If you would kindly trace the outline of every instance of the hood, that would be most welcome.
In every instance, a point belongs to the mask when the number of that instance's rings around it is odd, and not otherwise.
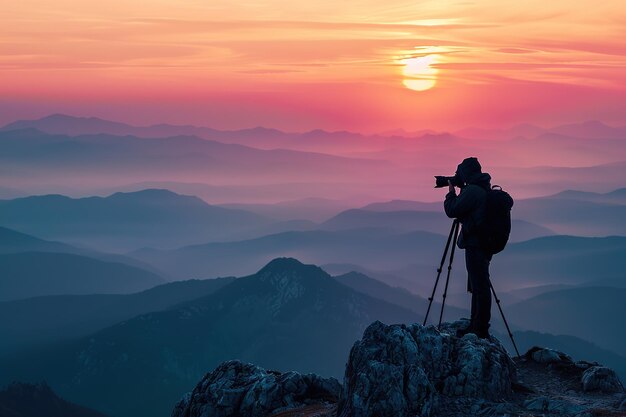
[[[461,164],[458,165],[456,172],[459,176],[463,182],[469,183],[469,179],[477,174],[481,174],[481,166],[477,158],[473,157],[470,157],[463,160]]]

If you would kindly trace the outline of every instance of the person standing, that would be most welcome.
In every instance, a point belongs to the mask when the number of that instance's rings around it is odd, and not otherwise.
[[[448,217],[458,219],[461,225],[461,229],[457,243],[458,248],[465,250],[466,267],[468,275],[468,289],[471,293],[471,319],[468,328],[457,331],[457,336],[461,337],[468,333],[473,333],[482,338],[489,338],[492,299],[491,297],[489,268],[492,256],[481,244],[480,234],[480,228],[486,217],[486,205],[487,193],[491,188],[491,175],[482,172],[482,168],[477,158],[471,157],[465,159],[458,165],[456,173],[460,186],[460,192],[457,196],[455,185],[449,180],[449,191],[445,197],[444,206],[445,213]]]

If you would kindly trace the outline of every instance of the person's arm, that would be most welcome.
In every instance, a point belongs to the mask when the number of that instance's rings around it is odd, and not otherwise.
[[[445,198],[444,205],[445,214],[450,218],[462,218],[466,216],[480,204],[480,197],[481,199],[480,191],[474,186],[469,185],[457,196],[454,188],[451,186],[450,190]]]

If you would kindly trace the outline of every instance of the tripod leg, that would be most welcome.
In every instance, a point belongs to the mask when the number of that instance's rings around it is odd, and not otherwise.
[[[423,324],[425,326],[427,321],[432,304],[434,297],[438,284],[440,277],[447,255],[456,227],[458,223],[458,220],[454,220],[451,227],[443,255],[438,269],[437,270],[437,275],[434,287],[433,288],[431,296],[428,298],[429,302],[428,308],[424,319]]]
[[[500,300],[497,296],[494,288],[490,280],[490,287],[495,299],[501,315],[507,330],[509,336],[511,340],[517,355],[517,357],[520,357],[520,355],[517,347],[512,333],[510,329],[507,321],[504,315],[503,311],[501,307]]]
[[[440,328],[442,320],[445,304],[450,276],[455,253],[456,243],[458,237],[459,227],[459,222],[455,220],[454,227],[454,238],[448,266],[446,281],[444,290],[442,303],[439,320],[438,328]]]

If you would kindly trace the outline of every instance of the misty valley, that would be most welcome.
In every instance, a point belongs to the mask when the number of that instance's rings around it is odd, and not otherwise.
[[[527,125],[506,130],[470,129],[448,132],[362,134],[319,130],[295,134],[272,129],[217,130],[206,127],[168,125],[136,126],[101,119],[54,115],[39,119],[15,121],[0,128],[0,387],[0,415],[3,398],[27,398],[33,390],[45,410],[60,406],[58,416],[168,417],[179,400],[220,364],[232,359],[283,372],[313,373],[342,380],[353,345],[365,334],[361,348],[375,330],[384,335],[392,329],[367,327],[378,320],[386,325],[422,323],[452,220],[443,212],[444,191],[434,188],[434,175],[451,175],[462,158],[476,155],[492,178],[514,197],[511,235],[506,249],[491,260],[491,277],[520,352],[541,346],[568,353],[575,360],[593,360],[614,369],[623,382],[626,378],[626,147],[626,127],[593,122],[543,128]],[[460,254],[453,264],[443,320],[448,323],[471,316],[465,266]],[[491,333],[512,353],[513,347],[494,301]],[[436,325],[441,305],[441,287],[435,297],[429,322]]]

